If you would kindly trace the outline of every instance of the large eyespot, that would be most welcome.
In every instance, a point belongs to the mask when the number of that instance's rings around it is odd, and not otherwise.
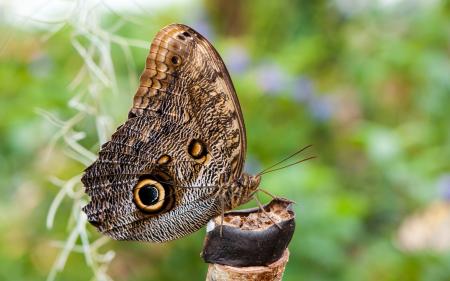
[[[164,205],[166,197],[166,192],[163,186],[158,182],[152,179],[144,179],[139,181],[135,188],[133,192],[135,204],[136,204],[138,208],[145,212],[151,213],[159,211]]]
[[[206,146],[202,141],[195,139],[194,139],[189,143],[188,148],[188,153],[195,159],[200,159],[206,156],[208,152]]]

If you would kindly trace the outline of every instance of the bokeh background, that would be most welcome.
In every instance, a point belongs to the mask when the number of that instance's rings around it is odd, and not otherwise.
[[[283,280],[450,280],[450,66],[449,62],[450,12],[448,1],[428,0],[237,1],[219,0],[123,1],[47,1],[0,1],[0,280],[174,280],[203,280],[208,266],[199,258],[204,230],[180,240],[160,245],[156,244],[112,241],[97,234],[80,213],[80,208],[87,200],[79,181],[82,170],[94,159],[99,147],[126,118],[152,38],[159,29],[173,21],[188,24],[208,38],[221,54],[232,76],[241,104],[247,128],[248,142],[247,169],[255,173],[307,144],[314,144],[308,155],[317,155],[317,159],[264,176],[262,186],[270,192],[296,201],[297,228],[290,246],[291,256]]]

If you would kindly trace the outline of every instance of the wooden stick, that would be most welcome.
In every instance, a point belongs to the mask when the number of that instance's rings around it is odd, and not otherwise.
[[[289,256],[289,251],[290,250],[286,249],[282,257],[278,260],[271,264],[267,266],[234,267],[225,265],[215,264],[209,264],[207,276],[205,281],[214,281],[225,280],[229,281],[233,280],[240,281],[281,281]]]

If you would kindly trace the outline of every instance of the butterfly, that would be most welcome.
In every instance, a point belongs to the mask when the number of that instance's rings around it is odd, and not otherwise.
[[[243,172],[246,149],[246,133],[243,117],[237,96],[229,74],[219,54],[205,38],[190,27],[180,24],[171,24],[161,29],[152,41],[145,67],[126,122],[118,128],[109,141],[102,146],[97,160],[86,169],[81,180],[85,187],[85,191],[90,197],[90,201],[83,209],[90,223],[103,233],[117,240],[132,240],[158,242],[170,241],[197,231],[212,218],[249,201],[260,184],[260,174],[252,175]]]

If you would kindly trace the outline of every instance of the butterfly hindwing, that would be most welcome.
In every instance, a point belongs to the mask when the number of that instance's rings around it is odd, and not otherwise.
[[[213,196],[214,188],[183,188],[197,186],[211,186],[218,180],[214,176],[218,173],[220,161],[211,161],[200,164],[191,159],[187,151],[187,144],[189,140],[198,138],[200,134],[194,135],[192,131],[185,130],[183,126],[170,121],[166,118],[162,119],[152,116],[139,116],[129,120],[114,133],[111,140],[103,146],[99,154],[99,158],[86,170],[82,180],[86,188],[86,192],[91,198],[90,203],[84,208],[89,220],[101,231],[117,239],[154,241],[159,242],[174,239],[195,231],[206,223],[202,217],[208,214],[217,215],[218,204]],[[142,212],[134,202],[133,189],[142,177],[158,178],[171,189],[171,197],[164,200],[173,202],[169,209],[153,214]],[[158,160],[168,156],[172,160],[166,163],[158,164]],[[164,232],[169,225],[171,230],[176,230],[177,235]],[[132,128],[138,126],[142,128],[141,133],[134,132]],[[179,224],[180,219],[190,223],[184,225]],[[201,165],[201,169],[192,169],[195,164]],[[182,217],[177,217],[181,212],[186,212]],[[205,170],[210,172],[205,175]],[[148,129],[151,133],[145,133]]]

